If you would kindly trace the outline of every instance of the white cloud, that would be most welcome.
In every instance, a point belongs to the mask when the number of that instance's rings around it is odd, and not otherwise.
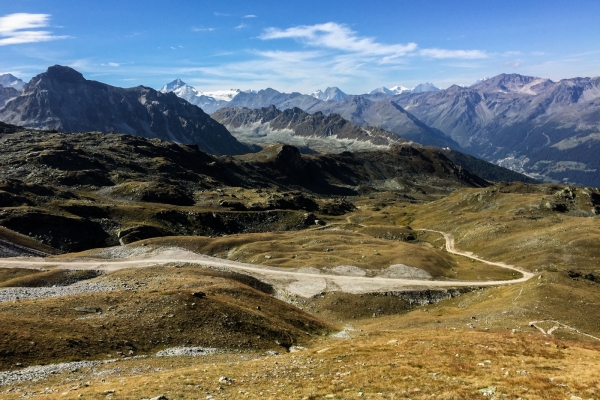
[[[286,29],[271,28],[267,29],[258,37],[263,40],[286,39],[295,39],[301,41],[310,46],[327,48],[342,51],[364,57],[379,57],[379,60],[369,59],[362,60],[382,64],[396,63],[399,57],[419,55],[426,58],[445,59],[451,58],[458,59],[480,59],[489,57],[485,51],[477,50],[451,50],[434,48],[418,50],[418,45],[412,42],[405,44],[385,44],[377,42],[374,38],[361,37],[345,25],[332,22],[322,24],[298,26]]]
[[[230,14],[222,13],[218,12],[214,12],[214,15],[218,17],[228,17],[232,15]]]
[[[419,51],[420,55],[427,58],[442,59],[454,58],[457,59],[481,59],[489,57],[484,51],[478,50],[452,50],[432,48],[433,49],[423,49]]]
[[[251,14],[247,14],[249,15],[245,15],[241,18],[255,18],[258,16]]]
[[[239,25],[234,28],[236,29],[242,29],[248,26],[248,25],[242,23],[242,24]]]
[[[114,62],[109,62],[105,64],[101,64],[102,66],[119,67],[121,64]]]
[[[67,38],[67,36],[54,36],[51,31],[43,30],[39,30],[39,28],[46,28],[49,24],[50,14],[45,14],[16,13],[0,17],[0,46],[17,44],[32,43],[48,41]]]
[[[377,42],[372,38],[362,38],[357,36],[356,33],[344,25],[328,22],[328,23],[309,26],[299,26],[290,28],[283,30],[276,28],[267,28],[264,33],[258,37],[263,40],[281,39],[288,38],[297,39],[303,41],[310,46],[323,47],[367,55],[390,56],[399,57],[416,50],[417,46],[415,43],[401,44],[382,44]]]
[[[209,28],[193,28],[192,30],[195,32],[211,32],[215,30],[216,29],[211,27]]]

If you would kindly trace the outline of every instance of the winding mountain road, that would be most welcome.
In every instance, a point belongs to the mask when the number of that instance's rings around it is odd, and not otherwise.
[[[317,270],[288,269],[248,264],[206,256],[177,248],[171,248],[158,252],[151,252],[140,257],[108,259],[22,258],[0,259],[0,268],[14,268],[47,269],[51,268],[77,270],[95,270],[112,271],[128,268],[140,268],[171,263],[189,263],[247,273],[272,283],[298,295],[309,297],[326,290],[336,290],[352,293],[361,293],[379,291],[389,291],[422,288],[444,288],[493,286],[520,283],[530,279],[535,275],[514,266],[499,262],[488,261],[464,251],[455,250],[454,239],[450,234],[438,231],[423,230],[442,234],[445,239],[447,252],[459,255],[491,265],[516,271],[523,275],[521,278],[510,280],[488,281],[466,281],[411,279],[399,278],[353,276],[321,273]]]

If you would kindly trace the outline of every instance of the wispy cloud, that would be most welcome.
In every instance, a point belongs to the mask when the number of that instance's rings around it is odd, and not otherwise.
[[[110,62],[106,63],[102,63],[101,66],[118,67],[122,66],[121,65],[120,63],[113,62]]]
[[[286,29],[270,28],[267,29],[258,37],[263,40],[283,39],[287,38],[296,39],[302,41],[308,45],[364,54],[364,55],[397,56],[405,55],[410,52],[416,50],[417,46],[415,43],[401,44],[382,44],[377,42],[372,38],[365,38],[357,36],[356,33],[344,25],[328,22],[329,23],[306,26],[299,26]]]
[[[242,29],[248,26],[247,24],[242,24],[244,23],[240,24],[233,29]]]
[[[489,57],[484,51],[478,50],[452,50],[432,48],[433,49],[423,49],[419,51],[419,55],[427,58],[442,59],[454,58],[455,59],[481,59]]]
[[[50,41],[54,40],[67,38],[69,36],[54,36],[49,30],[38,30],[49,26],[50,14],[15,13],[0,17],[0,46],[9,45]]]
[[[366,57],[381,57],[378,62],[382,64],[395,63],[394,59],[406,56],[421,56],[426,58],[443,59],[480,59],[488,57],[487,52],[480,50],[453,50],[433,48],[419,50],[417,44],[413,42],[402,44],[385,44],[368,37],[361,37],[345,25],[332,22],[322,24],[298,26],[286,29],[268,28],[258,37],[263,40],[284,39],[294,39],[302,42],[309,46],[328,48]]]
[[[211,32],[215,30],[215,28],[210,27],[208,28],[192,28],[192,31],[197,32]]]
[[[227,17],[231,16],[231,14],[216,12],[214,12],[214,15],[218,17]]]
[[[257,16],[252,14],[247,14],[249,15],[245,15],[241,18],[257,18]]]

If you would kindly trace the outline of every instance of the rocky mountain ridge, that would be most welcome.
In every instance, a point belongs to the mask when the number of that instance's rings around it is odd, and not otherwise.
[[[180,143],[198,145],[202,150],[215,154],[240,154],[250,151],[249,147],[239,142],[220,124],[213,120],[197,106],[193,105],[171,93],[161,93],[153,89],[141,86],[124,89],[85,79],[80,73],[68,67],[55,66],[49,68],[46,72],[38,75],[25,85],[22,93],[0,110],[0,121],[29,128],[75,132],[89,131],[126,133],[149,138],[159,138]]]
[[[305,151],[336,152],[387,148],[408,141],[393,133],[385,131],[379,128],[358,126],[344,119],[339,114],[332,114],[326,115],[321,112],[310,114],[298,108],[288,109],[284,111],[279,110],[274,106],[259,109],[239,108],[222,108],[210,116],[225,126],[238,140],[258,145],[281,142],[296,146]]]
[[[484,159],[536,177],[586,185],[600,186],[600,163],[595,155],[600,151],[600,77],[567,79],[556,82],[546,79],[522,76],[517,74],[503,74],[482,81],[470,87],[453,86],[440,92],[401,95],[393,98],[394,102],[400,105],[428,125],[437,128],[458,142],[467,151]]]

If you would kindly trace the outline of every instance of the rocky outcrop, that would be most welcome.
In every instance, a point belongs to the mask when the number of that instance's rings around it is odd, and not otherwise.
[[[299,108],[294,108],[283,111],[278,110],[275,106],[265,108],[258,109],[240,108],[223,108],[212,114],[213,118],[221,123],[240,140],[256,144],[279,142],[290,143],[321,152],[340,152],[350,150],[360,150],[388,148],[392,145],[408,141],[395,134],[375,127],[366,127],[358,126],[346,120],[337,114],[324,115],[321,111],[310,115]]]
[[[171,93],[161,93],[153,89],[141,86],[125,89],[87,80],[78,72],[70,68],[61,66],[52,66],[44,73],[35,77],[25,86],[21,95],[14,99],[0,111],[0,120],[8,123],[36,129],[56,130],[63,132],[82,132],[89,131],[125,133],[148,138],[158,138],[184,144],[197,144],[203,151],[214,154],[242,154],[250,151],[249,147],[239,142],[220,124],[212,119],[197,106],[193,105]]]
[[[396,296],[412,305],[421,305],[434,304],[441,301],[450,299],[472,291],[478,289],[475,287],[471,288],[441,289],[415,290],[386,292],[384,295]]]

